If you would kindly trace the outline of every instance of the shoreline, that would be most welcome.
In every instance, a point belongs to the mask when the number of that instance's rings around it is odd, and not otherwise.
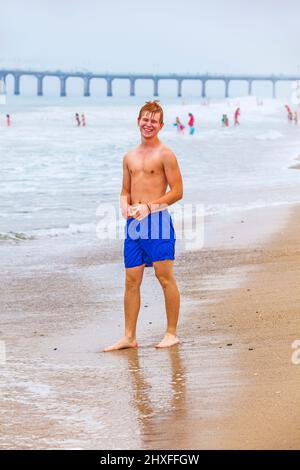
[[[140,346],[138,350],[101,354],[95,352],[121,334],[122,328],[123,268],[117,264],[97,265],[97,256],[80,257],[56,272],[37,266],[26,276],[4,282],[1,290],[3,302],[9,315],[1,328],[0,340],[5,339],[7,346],[7,362],[2,371],[3,403],[1,448],[75,448],[122,449],[247,448],[296,448],[300,440],[297,413],[299,406],[297,366],[288,363],[291,355],[290,342],[300,336],[300,321],[285,308],[285,318],[278,312],[274,315],[274,304],[285,301],[294,308],[298,301],[296,286],[297,276],[296,265],[299,247],[297,236],[297,219],[300,209],[298,205],[292,208],[275,208],[245,213],[242,224],[239,213],[234,220],[222,220],[209,230],[221,229],[223,246],[207,247],[200,251],[180,254],[175,267],[183,297],[179,334],[182,339],[181,345],[166,351],[155,352],[153,346],[162,334],[165,323],[162,295],[151,270],[147,271],[142,289],[142,306],[139,320]],[[258,220],[268,229],[271,220],[278,228],[271,238],[258,237],[256,229]],[[294,265],[292,290],[282,274]],[[280,281],[284,287],[280,293],[271,287]],[[270,347],[277,350],[269,356]],[[122,406],[123,416],[117,410]],[[127,434],[128,425],[132,432]]]

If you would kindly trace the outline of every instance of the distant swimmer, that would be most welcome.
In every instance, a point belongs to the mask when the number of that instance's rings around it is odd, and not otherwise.
[[[180,121],[179,117],[176,117],[176,122],[175,120],[174,126],[178,127],[177,128],[177,131],[181,133],[185,132],[184,131],[184,127],[182,123]]]
[[[291,108],[287,105],[285,105],[285,106],[287,113],[287,118],[290,123],[293,119],[293,114]]]
[[[81,122],[83,127],[87,126],[86,125],[86,119],[84,114],[82,114],[81,117]]]
[[[81,125],[80,118],[78,113],[75,114],[75,119],[78,127]]]
[[[189,127],[189,134],[192,135],[193,135],[195,131],[194,122],[194,117],[192,113],[188,113],[189,117],[188,125]]]
[[[240,108],[238,107],[235,112],[234,115],[234,123],[235,127],[236,125],[240,125],[239,119],[240,113]]]
[[[222,116],[222,120],[221,120],[223,128],[224,127],[229,127],[229,120],[227,116],[227,114],[223,114]]]
[[[11,121],[10,114],[7,114],[6,117],[6,123],[9,128],[11,125]]]

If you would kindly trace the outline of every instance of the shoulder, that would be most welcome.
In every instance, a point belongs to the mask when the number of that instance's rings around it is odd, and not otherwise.
[[[132,158],[136,154],[137,150],[137,148],[132,148],[134,149],[131,149],[124,154],[123,158],[123,162],[126,163]]]
[[[161,149],[161,153],[160,154],[163,162],[166,163],[172,163],[177,162],[177,159],[175,154],[172,149],[164,145],[163,145]]]

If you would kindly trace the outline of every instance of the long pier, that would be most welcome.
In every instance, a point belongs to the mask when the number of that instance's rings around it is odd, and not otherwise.
[[[177,82],[177,96],[182,97],[182,85],[184,81],[189,80],[199,81],[201,85],[201,95],[203,98],[207,97],[206,86],[208,81],[224,81],[224,96],[229,98],[229,89],[231,81],[246,81],[248,84],[248,95],[252,94],[253,81],[267,81],[271,83],[273,99],[276,97],[276,83],[282,81],[289,81],[291,82],[300,80],[300,75],[292,75],[272,74],[268,75],[228,74],[150,74],[130,74],[79,72],[49,71],[24,70],[20,69],[0,69],[0,79],[5,83],[8,76],[12,76],[14,80],[14,95],[21,95],[21,90],[20,83],[23,76],[32,76],[36,78],[37,82],[37,96],[43,96],[43,82],[46,77],[54,77],[58,79],[60,84],[60,96],[63,97],[67,96],[67,80],[70,78],[78,78],[82,79],[83,85],[83,95],[87,97],[91,95],[90,81],[96,79],[101,79],[106,81],[106,95],[109,97],[113,96],[113,81],[116,79],[127,80],[129,83],[129,96],[135,96],[135,87],[137,80],[153,80],[153,96],[159,96],[159,82],[165,80],[173,80]]]

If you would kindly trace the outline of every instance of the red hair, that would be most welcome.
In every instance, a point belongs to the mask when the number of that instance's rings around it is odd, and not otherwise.
[[[158,101],[154,100],[155,101],[150,101],[146,102],[144,106],[142,106],[139,112],[138,120],[139,119],[141,119],[143,113],[146,112],[150,112],[151,114],[158,113],[160,114],[160,120],[159,118],[160,123],[163,123],[163,110]]]

